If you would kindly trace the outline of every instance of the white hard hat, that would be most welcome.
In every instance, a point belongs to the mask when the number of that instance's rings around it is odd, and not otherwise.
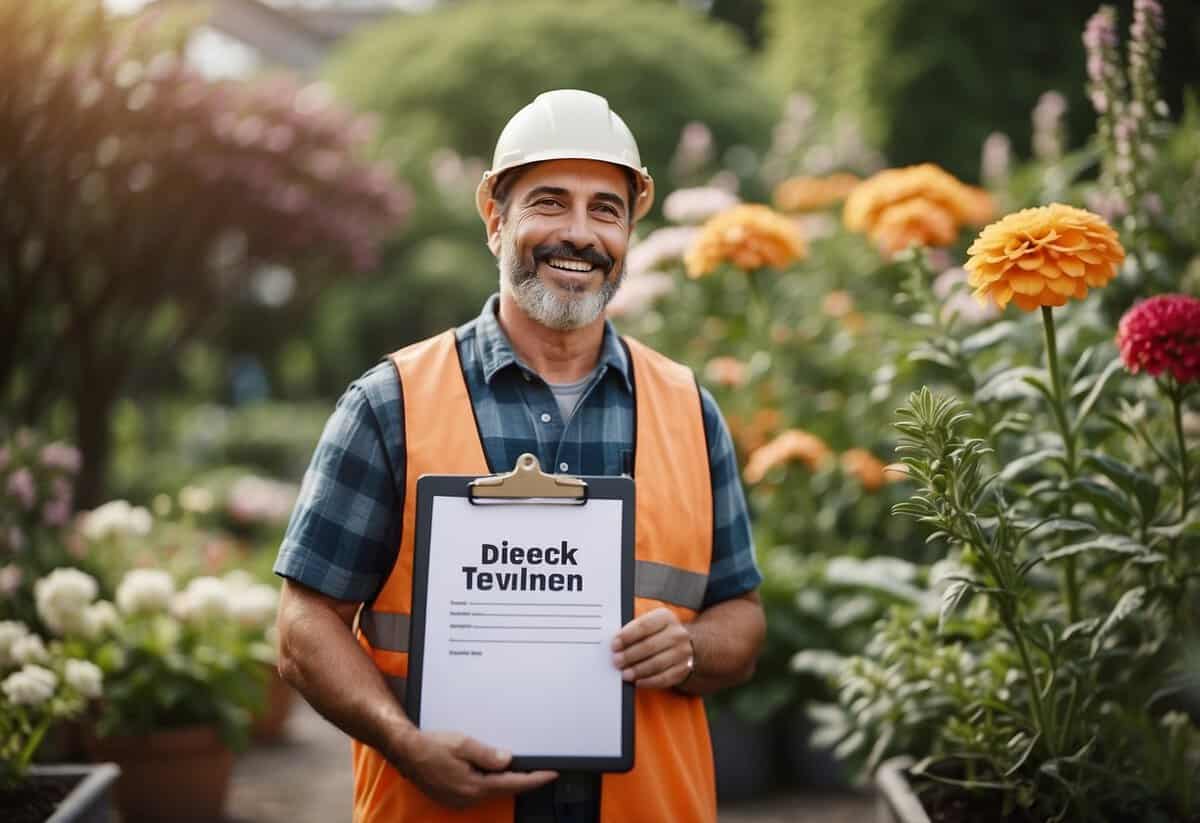
[[[501,173],[517,166],[541,161],[561,159],[584,159],[608,162],[630,169],[637,179],[637,196],[633,208],[635,220],[643,217],[653,205],[654,183],[647,169],[641,165],[640,154],[633,135],[622,119],[612,111],[605,97],[581,90],[560,89],[542,93],[512,117],[501,132],[496,144],[492,168],[485,172],[476,192],[476,203],[480,216],[486,220],[485,206],[492,195],[492,187]]]

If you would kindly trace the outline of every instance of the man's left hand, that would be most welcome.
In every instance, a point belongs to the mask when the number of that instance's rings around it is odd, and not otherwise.
[[[679,685],[690,676],[695,665],[693,641],[687,628],[670,609],[659,607],[626,624],[613,640],[614,665],[621,670],[623,680],[633,682],[638,688],[668,688]]]

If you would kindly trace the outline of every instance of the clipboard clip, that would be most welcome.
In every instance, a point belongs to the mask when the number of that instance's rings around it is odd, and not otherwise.
[[[542,471],[537,457],[530,453],[523,453],[517,460],[514,469],[510,472],[475,479],[469,483],[468,498],[474,504],[478,499],[492,502],[543,499],[582,504],[587,502],[587,483],[580,478],[559,474],[548,474]]]

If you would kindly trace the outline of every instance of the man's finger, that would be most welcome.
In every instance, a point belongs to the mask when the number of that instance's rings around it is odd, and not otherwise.
[[[521,772],[505,772],[482,775],[483,791],[484,795],[503,795],[520,793],[534,789],[546,784],[558,777],[558,772],[542,770],[527,773]]]
[[[455,749],[455,754],[484,772],[496,772],[507,768],[512,759],[511,753],[490,747],[470,737],[465,737]]]
[[[674,615],[665,608],[660,607],[626,624],[615,636],[612,646],[613,651],[619,651],[638,642],[646,637],[661,631],[669,624]]]
[[[686,677],[690,667],[685,663],[672,667],[665,671],[648,678],[638,679],[634,682],[636,688],[668,688],[682,682]]]
[[[622,678],[627,681],[639,681],[656,675],[680,664],[686,665],[686,653],[682,655],[678,649],[672,647],[661,651],[635,665],[625,667],[622,671]]]
[[[639,641],[614,654],[614,665],[622,669],[628,668],[684,643],[684,634],[672,631],[672,627],[668,627],[663,630]]]

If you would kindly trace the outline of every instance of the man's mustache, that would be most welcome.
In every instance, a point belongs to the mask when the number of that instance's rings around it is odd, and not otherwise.
[[[590,246],[581,250],[577,249],[570,243],[540,244],[533,249],[532,254],[535,263],[543,263],[552,258],[572,258],[585,261],[600,269],[607,275],[611,270],[614,264],[614,260]]]

